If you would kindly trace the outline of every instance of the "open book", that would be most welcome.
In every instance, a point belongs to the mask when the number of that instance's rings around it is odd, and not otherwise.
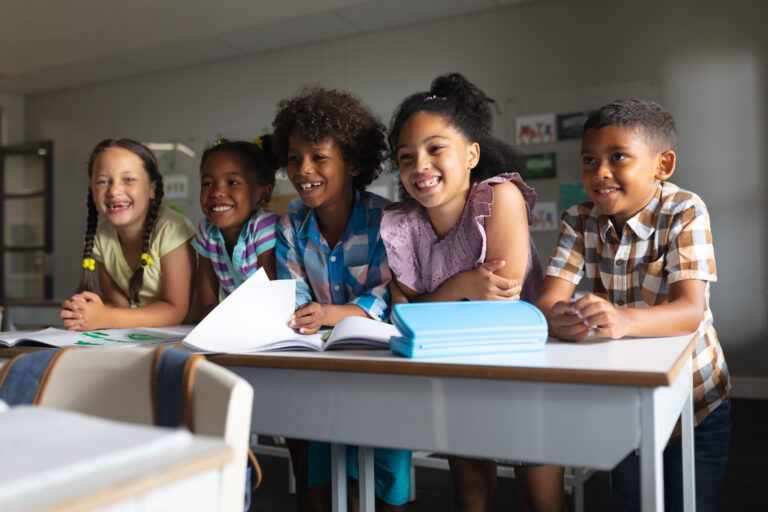
[[[366,347],[389,348],[389,338],[400,334],[397,327],[365,317],[348,317],[339,322],[333,330],[309,335],[301,335],[288,326],[289,317],[295,309],[295,280],[269,281],[262,268],[227,297],[186,336],[184,344],[201,351],[227,353],[246,353],[282,350],[309,350],[320,351],[335,348]]]
[[[181,340],[185,335],[178,332],[167,330],[148,328],[110,329],[80,332],[54,328],[49,328],[39,331],[9,331],[0,333],[0,347],[38,347],[42,346],[55,347],[78,346],[84,347],[119,346],[132,346],[150,344]]]

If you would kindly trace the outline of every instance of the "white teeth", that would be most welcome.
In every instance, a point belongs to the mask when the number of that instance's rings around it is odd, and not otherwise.
[[[310,183],[302,183],[299,185],[302,190],[309,190],[319,186],[323,183],[319,182],[312,182]]]
[[[606,194],[611,193],[617,190],[616,188],[606,188],[602,189],[598,189],[598,193],[602,194]]]
[[[113,203],[108,205],[108,209],[112,210],[116,210],[126,208],[128,205],[128,203]]]
[[[432,178],[417,182],[416,185],[417,188],[420,189],[433,186],[437,184],[439,182],[439,178],[438,177],[434,177]]]
[[[216,212],[220,212],[229,210],[233,208],[231,205],[218,205],[211,207],[212,211]]]

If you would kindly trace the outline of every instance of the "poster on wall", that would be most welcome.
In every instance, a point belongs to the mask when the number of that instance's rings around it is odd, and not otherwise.
[[[557,230],[559,227],[559,213],[556,201],[541,201],[535,205],[532,212],[533,216],[533,220],[529,230],[533,231],[548,231]]]
[[[589,110],[567,114],[563,114],[557,115],[557,136],[558,140],[562,140],[581,139],[583,126],[590,114]]]
[[[560,183],[560,205],[562,210],[566,210],[574,205],[589,201],[591,201],[585,190],[583,183],[580,181],[575,181],[571,182],[566,182]]]
[[[516,143],[522,145],[553,142],[557,139],[555,113],[543,114],[523,116],[516,117]]]
[[[545,153],[526,155],[526,170],[525,179],[530,180],[546,178],[552,178],[556,177],[556,153],[552,152]]]

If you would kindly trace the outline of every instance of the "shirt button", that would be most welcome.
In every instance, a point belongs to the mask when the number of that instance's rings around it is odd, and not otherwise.
[[[618,306],[623,307],[625,303],[623,300],[618,300],[617,303]]]
[[[337,256],[331,256],[330,259],[331,262],[335,262],[337,258],[335,257]]]
[[[334,285],[334,289],[335,291],[339,291],[340,288],[339,285]]]
[[[619,266],[624,266],[626,260],[620,259],[616,261],[616,264]]]

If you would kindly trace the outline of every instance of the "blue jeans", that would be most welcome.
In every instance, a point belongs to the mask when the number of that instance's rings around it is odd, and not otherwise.
[[[727,398],[698,425],[694,429],[696,510],[700,512],[705,511],[719,511],[721,507],[721,500],[731,428],[730,411],[730,399]],[[615,467],[611,473],[611,496],[624,506],[632,510],[640,510],[640,482],[639,457],[633,452]],[[667,446],[663,453],[665,509],[676,512],[683,510],[682,489],[682,447],[679,439]]]

